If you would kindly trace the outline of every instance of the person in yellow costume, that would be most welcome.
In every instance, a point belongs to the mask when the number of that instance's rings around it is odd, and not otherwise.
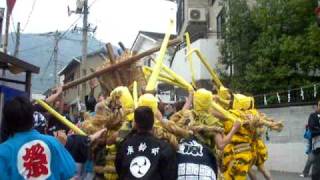
[[[156,98],[154,95],[147,93],[140,96],[138,102],[138,106],[146,106],[151,108],[155,116],[155,119],[153,131],[154,135],[160,139],[162,139],[166,141],[172,145],[175,149],[177,149],[178,143],[176,136],[171,133],[166,129],[164,127],[165,125],[162,118],[162,115],[158,109],[158,103]]]
[[[94,132],[104,127],[108,129],[106,136],[103,140],[102,144],[107,144],[106,146],[99,144],[94,144],[92,148],[93,150],[93,154],[96,158],[95,167],[94,167],[96,174],[103,174],[104,178],[109,180],[113,180],[118,179],[118,177],[115,170],[114,163],[116,151],[117,150],[116,145],[119,142],[128,134],[132,127],[131,123],[133,119],[134,104],[132,96],[129,91],[127,87],[121,86],[114,89],[106,100],[102,102],[97,105],[97,111],[95,116],[87,118],[83,125],[83,129],[89,134]]]
[[[258,127],[260,128],[257,128],[255,136],[253,142],[254,159],[253,166],[254,164],[257,168],[259,172],[261,172],[266,180],[272,180],[272,177],[270,173],[265,167],[264,165],[266,160],[268,159],[268,151],[266,146],[261,136],[264,131],[264,128],[262,127]],[[251,169],[248,174],[251,180],[257,180],[257,178],[255,174]]]
[[[213,125],[223,127],[224,120],[226,119],[223,114],[220,113],[214,109],[211,105],[213,97],[212,93],[209,91],[205,89],[202,88],[197,90],[194,94],[193,99],[193,107],[194,119],[196,123],[196,124],[200,124],[208,126],[212,126]],[[223,150],[226,145],[230,143],[233,136],[239,129],[241,125],[241,123],[239,122],[235,122],[228,133],[226,133],[225,137],[223,134],[219,133],[214,134],[214,140],[211,135],[211,137],[204,134],[204,137],[206,137],[206,144],[212,147],[212,148],[216,147],[221,150]]]
[[[233,135],[237,132],[241,125],[240,122],[235,122],[228,133],[224,136],[223,129],[223,122],[225,119],[224,115],[215,110],[211,105],[213,96],[211,92],[204,89],[200,89],[194,92],[192,103],[188,102],[185,104],[193,104],[193,109],[189,110],[190,107],[186,106],[185,105],[183,109],[172,115],[166,127],[167,129],[178,137],[179,141],[183,141],[190,139],[195,139],[199,143],[208,147],[209,147],[210,151],[214,154],[215,158],[219,159],[218,150],[222,151],[227,144],[231,141]],[[179,128],[184,130],[184,132],[180,132]],[[219,172],[215,172],[216,174]]]
[[[267,126],[276,130],[282,129],[282,123],[278,122],[269,122],[254,108],[254,101],[252,97],[248,97],[240,94],[232,94],[234,97],[232,102],[230,106],[233,107],[228,111],[240,118],[244,124],[232,139],[232,143],[224,149],[224,157],[223,161],[224,167],[224,177],[226,180],[231,179],[245,179],[251,168],[255,164],[259,164],[259,170],[261,169],[263,174],[267,177],[272,178],[267,172],[263,165],[267,158],[267,151],[266,147],[261,138],[257,138],[257,132],[260,127]],[[224,123],[226,132],[227,132],[233,122],[227,121]]]
[[[251,167],[253,159],[253,154],[251,145],[253,140],[253,132],[254,134],[253,128],[248,121],[247,117],[245,116],[244,109],[249,107],[247,101],[237,101],[236,108],[227,110],[232,114],[238,118],[241,119],[242,125],[238,132],[231,138],[231,143],[227,145],[224,149],[223,154],[223,169],[222,167],[223,175],[225,180],[234,180],[232,179],[241,180],[246,180],[247,175]],[[230,131],[234,121],[228,119],[224,123],[225,133],[228,133]]]
[[[270,172],[266,169],[264,165],[266,160],[268,159],[268,152],[267,147],[262,138],[262,136],[265,131],[266,126],[272,130],[275,130],[279,132],[282,130],[283,126],[281,122],[277,122],[271,119],[267,118],[266,119],[266,115],[260,112],[255,109],[247,110],[248,114],[254,115],[258,120],[257,126],[256,127],[254,136],[253,141],[253,146],[252,144],[254,155],[254,159],[253,163],[257,168],[259,172],[261,172],[266,180],[272,180],[272,177]],[[251,180],[257,180],[257,178],[255,174],[251,169],[249,172],[249,176]],[[261,123],[261,121],[265,121],[267,123]]]

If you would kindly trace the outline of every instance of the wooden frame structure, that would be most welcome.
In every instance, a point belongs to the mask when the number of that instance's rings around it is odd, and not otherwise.
[[[24,61],[17,58],[9,55],[2,52],[0,52],[0,77],[0,81],[12,83],[17,84],[21,84],[25,86],[25,91],[28,95],[30,98],[31,90],[31,81],[32,73],[38,74],[40,70],[40,68]],[[7,70],[13,74],[19,74],[25,72],[25,80],[16,80],[5,76],[5,73]]]

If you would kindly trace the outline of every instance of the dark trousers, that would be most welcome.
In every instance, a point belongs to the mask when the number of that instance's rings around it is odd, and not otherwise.
[[[305,176],[308,176],[312,165],[314,160],[314,155],[311,151],[308,155],[307,161],[304,168],[303,173]]]
[[[316,152],[318,153],[314,153],[314,159],[312,167],[312,180],[320,180],[320,152]]]

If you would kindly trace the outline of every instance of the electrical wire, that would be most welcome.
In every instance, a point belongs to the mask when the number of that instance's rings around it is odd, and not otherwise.
[[[63,38],[70,30],[81,18],[83,16],[81,15],[67,28],[67,30],[57,38],[57,42]],[[47,71],[53,59],[54,51],[55,50],[53,50],[50,58],[45,68],[45,71],[43,71],[42,78],[43,78]],[[94,0],[88,7],[88,9],[96,2],[98,1],[96,0]],[[57,44],[56,42],[54,49],[56,48]]]
[[[35,5],[37,0],[34,0],[32,5],[31,10],[28,15],[27,20],[25,24],[23,29],[21,31],[23,32],[26,28],[30,21],[31,16],[34,10]]]
[[[19,49],[19,54],[21,52],[33,50],[40,48],[46,45],[50,45],[47,43],[43,43],[39,45],[38,45],[28,48],[20,50]]]
[[[59,40],[65,36],[76,23],[80,20],[83,15],[81,14],[67,29],[62,35],[59,35],[61,36],[57,39]],[[91,6],[94,5],[95,2],[96,4],[97,0],[94,0],[88,7],[89,10]]]
[[[45,68],[45,69],[42,74],[41,78],[43,78],[47,71],[53,59],[54,51],[55,50],[53,50],[50,57],[48,62]]]
[[[10,15],[11,20],[10,23],[13,29],[13,32],[10,32],[10,36],[13,44],[15,42],[15,38],[13,36],[14,33],[16,36],[17,32],[15,26],[13,17],[11,16]]]

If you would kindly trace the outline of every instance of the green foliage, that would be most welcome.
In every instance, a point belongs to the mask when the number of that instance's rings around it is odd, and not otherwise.
[[[230,74],[229,85],[234,89],[255,94],[259,94],[279,90],[283,90],[297,87],[319,81],[320,59],[320,29],[316,24],[314,10],[317,4],[317,0],[257,0],[256,4],[251,10],[247,5],[245,0],[228,0],[225,9],[226,9],[227,21],[224,29],[225,33],[225,40],[221,48],[223,63],[234,67],[235,72]]]

